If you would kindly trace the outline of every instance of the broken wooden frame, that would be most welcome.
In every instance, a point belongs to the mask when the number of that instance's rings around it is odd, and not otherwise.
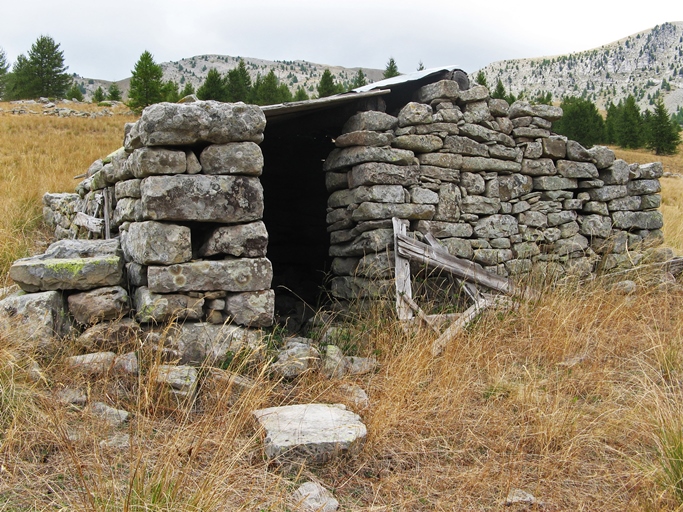
[[[413,321],[415,315],[439,336],[432,345],[432,355],[439,355],[452,337],[467,326],[485,309],[496,306],[509,307],[513,304],[509,297],[480,293],[475,284],[506,295],[529,299],[537,298],[539,294],[530,288],[522,289],[510,279],[487,272],[480,264],[450,255],[430,233],[425,236],[429,245],[408,237],[405,222],[395,217],[392,219],[394,234],[396,299],[397,317],[403,322]],[[473,305],[464,312],[441,334],[435,320],[440,315],[427,315],[412,298],[410,260],[450,273],[462,283],[463,289],[473,301]]]

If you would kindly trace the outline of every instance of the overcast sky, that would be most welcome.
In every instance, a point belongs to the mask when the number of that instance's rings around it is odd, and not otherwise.
[[[0,0],[0,44],[12,64],[42,34],[48,35],[61,45],[70,72],[89,78],[119,80],[128,77],[141,52],[148,49],[159,63],[202,54],[218,54],[278,60],[301,59],[323,64],[383,69],[389,57],[393,55],[401,72],[414,71],[421,60],[427,68],[452,64],[472,73],[490,62],[507,59],[553,55],[590,49],[669,21],[683,21],[683,3],[679,0],[650,0],[638,4],[638,9],[629,8],[626,3],[609,0],[573,1],[526,0],[350,0],[342,1],[314,0],[116,0],[112,1],[92,0]]]

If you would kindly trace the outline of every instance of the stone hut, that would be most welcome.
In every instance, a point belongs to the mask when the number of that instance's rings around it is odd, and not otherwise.
[[[182,329],[230,329],[230,342],[220,351],[203,344],[192,361],[224,353],[234,341],[249,343],[248,328],[272,325],[276,301],[281,310],[293,307],[292,296],[314,305],[324,287],[339,300],[386,296],[392,288],[392,217],[400,218],[416,238],[431,232],[451,254],[477,262],[492,273],[515,277],[537,270],[548,275],[586,277],[595,272],[638,264],[646,248],[662,241],[659,186],[662,164],[629,165],[604,146],[588,149],[552,132],[552,123],[563,115],[558,107],[492,99],[484,86],[471,86],[465,73],[455,68],[438,68],[401,76],[330,98],[264,107],[199,101],[148,106],[137,123],[126,127],[124,148],[93,164],[75,194],[46,194],[44,218],[54,226],[59,240],[43,255],[15,262],[10,275],[26,292],[66,292],[71,315],[84,325],[126,313],[131,306],[139,323],[157,323],[179,316],[186,321]],[[113,310],[105,317],[102,306],[90,307],[102,295],[113,299]]]

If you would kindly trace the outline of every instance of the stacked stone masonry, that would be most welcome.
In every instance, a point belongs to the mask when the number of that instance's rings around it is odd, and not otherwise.
[[[410,102],[393,115],[379,111],[362,111],[348,119],[323,167],[329,196],[327,218],[332,275],[331,293],[341,299],[387,296],[393,289],[392,216],[406,220],[414,237],[430,232],[454,255],[476,261],[495,274],[517,277],[535,270],[550,278],[567,275],[580,277],[639,264],[647,248],[662,242],[659,184],[663,169],[660,163],[640,165],[617,160],[610,149],[598,146],[589,150],[552,132],[552,123],[563,115],[558,107],[492,99],[484,86],[461,90],[456,81],[444,80],[421,87]],[[125,146],[102,161],[94,162],[75,194],[45,194],[44,216],[55,228],[56,238],[103,237],[105,208],[111,209],[111,233],[120,233],[121,283],[129,291],[138,322],[162,322],[174,317],[218,325],[228,321],[243,327],[265,327],[273,322],[272,268],[266,257],[268,234],[262,221],[263,195],[259,179],[264,163],[258,144],[262,141],[266,118],[257,106],[198,102],[183,104],[161,104],[147,108],[139,122],[126,127]],[[26,282],[25,290],[56,289]]]
[[[102,161],[94,162],[75,194],[45,194],[44,219],[53,224],[58,240],[42,255],[16,261],[11,268],[10,276],[25,292],[54,293],[47,299],[62,303],[76,324],[85,327],[131,314],[138,324],[161,325],[172,319],[180,320],[170,338],[189,363],[201,363],[208,358],[218,359],[245,345],[257,343],[256,333],[248,329],[273,325],[274,293],[271,288],[272,266],[266,256],[268,237],[263,220],[263,191],[259,178],[264,164],[260,147],[266,120],[262,111],[254,106],[207,101],[184,104],[160,104],[146,108],[139,121],[126,127],[125,146]],[[105,225],[105,208],[109,208],[110,225]],[[101,239],[77,240],[78,235]],[[113,238],[102,239],[107,228]],[[61,323],[54,331],[63,335]]]
[[[549,277],[569,276],[588,277],[591,273],[636,265],[642,260],[644,249],[662,243],[662,216],[659,211],[662,164],[632,165],[617,159],[609,148],[597,146],[588,151],[576,142],[552,133],[552,123],[563,115],[559,107],[491,99],[485,86],[477,86],[461,91],[455,81],[445,80],[421,87],[413,99],[394,116],[378,111],[361,111],[348,120],[324,166],[329,194],[327,219],[333,270],[332,293],[342,299],[383,296],[393,288],[392,216],[407,220],[415,237],[430,231],[452,254],[478,262],[490,271],[504,276],[521,277],[534,269]]]

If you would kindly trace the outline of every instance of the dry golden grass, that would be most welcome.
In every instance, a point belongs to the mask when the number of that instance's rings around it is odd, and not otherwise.
[[[432,332],[406,335],[388,310],[377,309],[354,319],[353,340],[361,355],[377,354],[381,364],[378,373],[331,382],[314,373],[294,382],[271,380],[267,365],[255,362],[238,369],[258,381],[255,390],[231,402],[226,384],[205,385],[196,404],[174,402],[152,382],[160,354],[140,340],[126,350],[137,349],[143,370],[138,378],[80,376],[64,368],[63,358],[79,349],[66,341],[57,357],[43,358],[10,332],[0,333],[0,510],[287,510],[286,495],[301,482],[314,479],[333,491],[345,510],[403,511],[500,510],[510,489],[525,489],[544,503],[543,510],[683,510],[682,462],[683,384],[683,292],[641,287],[634,296],[608,291],[597,282],[583,286],[571,285],[545,291],[542,300],[507,313],[489,312],[450,342],[442,357],[431,357]],[[124,119],[64,119],[0,116],[0,160],[13,191],[3,186],[1,243],[9,258],[30,250],[40,212],[39,199],[44,191],[68,191],[90,162],[119,146]],[[343,382],[355,382],[368,391],[371,406],[358,412],[368,427],[368,440],[359,455],[321,468],[287,469],[266,463],[251,411],[259,407],[316,401],[351,404],[338,387]],[[98,400],[133,412],[130,424],[114,429],[86,411],[58,404],[56,394],[66,386],[86,389],[90,402]],[[678,213],[679,180],[663,179],[667,244],[683,249]],[[115,433],[129,433],[130,445],[124,449],[102,448],[99,442]],[[29,370],[33,358],[43,366],[43,379],[32,381]],[[515,504],[510,510],[534,509]]]
[[[37,115],[13,115],[0,113],[0,211],[0,272],[4,277],[12,261],[29,253],[36,244],[36,229],[40,224],[42,213],[41,196],[46,192],[73,192],[77,182],[73,177],[85,172],[91,163],[121,146],[122,142],[123,124],[135,118],[125,116],[101,117],[96,119],[84,118],[60,118]],[[84,104],[77,107],[85,111],[103,110],[99,107]],[[0,108],[8,110],[11,104],[0,103]]]

